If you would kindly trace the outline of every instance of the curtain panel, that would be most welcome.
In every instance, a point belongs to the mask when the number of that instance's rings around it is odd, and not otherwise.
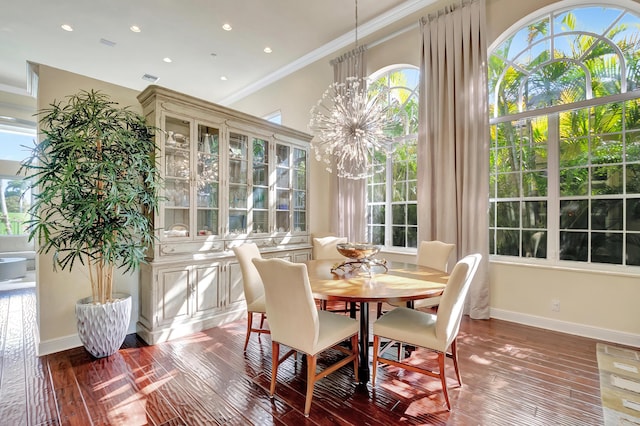
[[[353,180],[339,177],[333,173],[330,178],[331,208],[330,230],[334,235],[347,237],[350,242],[366,242],[366,215],[362,213],[366,211],[366,179]],[[366,76],[366,46],[361,46],[331,61],[334,69],[334,82],[345,82],[347,77],[356,77],[364,80]]]
[[[485,0],[458,1],[434,14],[421,19],[420,26],[423,40],[421,60],[418,151],[418,240],[438,240],[456,244],[456,255],[458,259],[470,253],[482,253],[482,260],[466,301],[465,313],[476,319],[489,318],[488,242],[488,146],[489,136],[487,94],[487,54],[485,20]]]

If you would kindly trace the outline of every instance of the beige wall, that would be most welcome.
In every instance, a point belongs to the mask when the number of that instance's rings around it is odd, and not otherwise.
[[[640,314],[634,305],[640,298],[640,278],[637,268],[632,271],[635,275],[625,275],[547,267],[508,265],[492,262],[490,269],[492,316],[518,322],[640,346]],[[330,58],[326,58],[231,106],[260,116],[281,109],[284,125],[306,131],[311,108],[334,77],[329,62]],[[415,28],[393,39],[369,49],[367,62],[369,73],[393,64],[420,64],[420,32],[417,23]],[[510,0],[487,0],[487,13],[488,45],[522,18],[555,2],[549,0],[514,1]],[[316,161],[310,166],[313,188],[310,201],[312,214],[311,233],[321,233],[329,231],[329,207],[328,175]],[[412,256],[386,253],[386,258],[411,260]],[[551,302],[555,299],[560,300],[560,312],[551,311]]]
[[[37,259],[38,320],[40,335],[39,353],[44,354],[81,345],[77,337],[75,318],[75,301],[91,295],[87,269],[74,267],[73,273],[53,271],[52,254],[42,254]],[[60,101],[69,95],[74,94],[81,90],[99,90],[109,94],[113,100],[124,106],[131,106],[133,110],[141,113],[142,109],[136,98],[138,92],[50,67],[39,65],[38,110],[45,108],[55,100]],[[134,273],[126,276],[116,275],[114,292],[124,292],[132,295],[132,320],[128,332],[135,332],[135,325],[138,315],[138,274]]]

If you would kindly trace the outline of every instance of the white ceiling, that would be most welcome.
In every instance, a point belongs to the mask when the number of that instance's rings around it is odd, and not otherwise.
[[[151,83],[141,78],[146,73],[160,78],[156,84],[214,102],[228,104],[306,65],[326,57],[327,62],[336,52],[355,46],[355,0],[33,0],[4,0],[0,9],[0,90],[17,93],[26,91],[27,61],[36,62],[141,91]],[[358,39],[362,42],[416,23],[421,10],[437,0],[358,0]],[[75,30],[69,33],[61,29],[62,24],[70,24]],[[138,25],[142,31],[138,34],[129,30],[131,25]],[[224,23],[232,24],[233,31],[225,31],[221,28]],[[264,54],[263,48],[270,46],[274,53]],[[116,44],[112,47],[101,42],[101,38]],[[163,62],[164,57],[171,57],[172,63]]]

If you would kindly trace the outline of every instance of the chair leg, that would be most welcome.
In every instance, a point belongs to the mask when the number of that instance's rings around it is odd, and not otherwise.
[[[304,412],[305,417],[309,416],[313,393],[316,377],[316,365],[317,359],[315,355],[306,354],[307,364],[307,385],[305,405]]]
[[[247,328],[245,341],[243,350],[246,354],[246,350],[248,345],[249,338],[251,333],[253,317],[253,312],[248,312],[247,321]]]
[[[274,397],[276,384],[277,375],[277,371],[279,367],[279,351],[280,345],[278,342],[272,341],[272,375],[270,389],[270,396],[273,400]]]
[[[372,371],[372,377],[371,381],[373,387],[375,384],[377,369],[378,357],[380,342],[379,336],[375,335],[374,334],[373,349]]]
[[[461,378],[459,370],[458,361],[457,350],[456,339],[454,339],[451,344],[452,358],[454,366],[457,379],[460,386],[462,386]]]
[[[451,408],[448,393],[446,381],[445,368],[445,364],[446,354],[443,352],[439,352],[438,354],[439,374],[442,385],[443,392],[447,406],[447,407],[450,412]]]
[[[260,329],[264,329],[264,322],[266,315],[263,313],[261,313],[260,328]]]
[[[358,338],[358,334],[355,334],[351,339],[352,353],[353,351],[354,357],[353,365],[354,367],[354,374],[356,383],[360,382],[359,381],[359,376],[358,372],[359,368],[359,353]]]
[[[382,315],[382,303],[377,303],[377,318],[380,318]]]

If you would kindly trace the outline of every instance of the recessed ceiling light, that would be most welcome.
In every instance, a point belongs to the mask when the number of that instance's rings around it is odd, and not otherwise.
[[[66,24],[62,24],[64,25],[61,25],[61,28],[66,31],[70,32],[74,30],[73,29],[70,25]]]
[[[232,30],[232,26],[229,24],[225,24],[221,27],[226,31],[230,31]]]
[[[136,26],[137,25],[132,25],[131,27],[130,25],[130,30],[133,32],[137,33],[141,32],[141,31],[140,27]]]
[[[164,57],[166,58],[163,58],[163,61],[167,63],[171,63],[172,61],[172,59],[168,57]]]
[[[264,48],[263,51],[268,54],[268,53],[272,53],[272,49],[271,48],[267,46],[267,47]]]
[[[220,80],[225,81],[227,81],[227,77],[226,76],[222,76],[221,75]]]

